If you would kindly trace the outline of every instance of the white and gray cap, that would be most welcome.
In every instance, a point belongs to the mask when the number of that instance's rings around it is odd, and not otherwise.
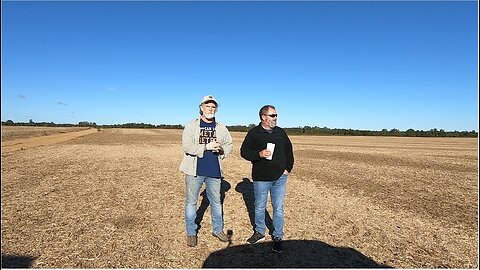
[[[200,104],[201,105],[210,101],[214,102],[218,107],[218,103],[216,99],[211,95],[206,95],[208,96],[204,96]]]

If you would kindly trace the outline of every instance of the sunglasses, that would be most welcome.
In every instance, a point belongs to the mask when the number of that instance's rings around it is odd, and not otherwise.
[[[278,116],[277,114],[266,114],[266,115],[271,117],[274,118]]]

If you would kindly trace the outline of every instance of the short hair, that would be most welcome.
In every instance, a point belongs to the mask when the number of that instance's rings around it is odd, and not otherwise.
[[[260,120],[262,120],[261,116],[265,114],[267,114],[268,110],[271,109],[272,109],[276,110],[275,106],[271,105],[266,105],[262,107],[259,112],[259,116]]]

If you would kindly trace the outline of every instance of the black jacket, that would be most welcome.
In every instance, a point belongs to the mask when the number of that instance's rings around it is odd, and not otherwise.
[[[270,181],[277,180],[284,172],[284,170],[291,172],[294,163],[293,148],[290,140],[284,130],[280,127],[276,127],[270,132],[262,128],[262,126],[258,125],[250,130],[247,134],[241,146],[241,155],[243,158],[252,162],[252,180],[257,181]],[[267,147],[267,143],[275,143],[275,148],[272,160],[268,160],[259,156],[259,152]]]

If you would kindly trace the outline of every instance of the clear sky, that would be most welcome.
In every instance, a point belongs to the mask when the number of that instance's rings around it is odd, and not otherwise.
[[[2,60],[1,121],[72,123],[87,121],[102,124],[144,123],[155,124],[183,124],[198,116],[198,106],[203,95],[213,94],[220,104],[216,119],[228,125],[259,124],[258,110],[267,103],[277,107],[279,127],[312,126],[366,130],[399,129],[462,131],[478,130],[478,1],[351,1],[347,2],[317,1],[292,2],[288,1],[209,1],[203,2],[181,1],[75,1],[38,1],[28,2],[2,1]]]

